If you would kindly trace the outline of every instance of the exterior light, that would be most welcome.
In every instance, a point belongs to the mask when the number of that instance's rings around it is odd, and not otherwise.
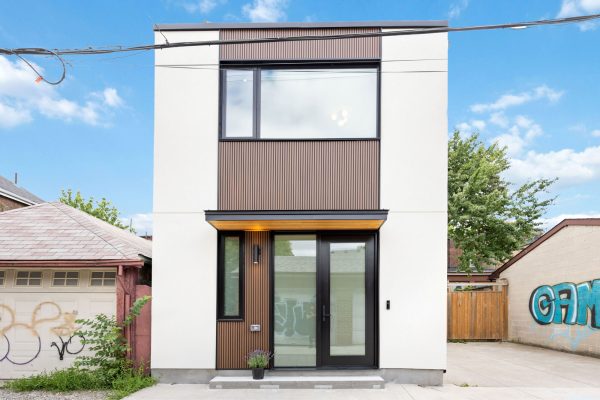
[[[518,30],[526,29],[529,27],[525,25],[518,25],[516,26],[511,27],[511,29]]]
[[[253,245],[252,250],[252,263],[254,264],[258,264],[260,260],[261,250],[259,246],[257,245]]]

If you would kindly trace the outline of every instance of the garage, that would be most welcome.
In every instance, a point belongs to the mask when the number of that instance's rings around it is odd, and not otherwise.
[[[508,340],[516,342],[598,357],[600,356],[600,218],[587,218],[585,219],[566,219],[551,229],[516,255],[492,274],[492,278],[508,283]]]
[[[0,213],[0,379],[11,379],[70,366],[77,356],[88,352],[82,338],[76,334],[78,326],[76,320],[91,318],[101,313],[122,319],[139,292],[146,294],[151,270],[151,242],[136,236],[61,203],[45,203]],[[126,332],[134,357],[136,348],[150,348],[146,345],[136,346],[136,333]],[[149,359],[148,353],[143,358]]]

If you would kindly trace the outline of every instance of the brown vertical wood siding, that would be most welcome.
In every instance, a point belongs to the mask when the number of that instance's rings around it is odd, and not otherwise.
[[[270,243],[269,232],[245,232],[244,289],[244,321],[217,321],[217,369],[235,369],[246,368],[245,356],[249,352],[256,349],[271,351],[269,347],[270,341],[270,267]],[[259,264],[252,264],[252,244],[260,245],[261,255]],[[250,324],[261,324],[261,332],[250,332]]]
[[[346,210],[379,209],[379,140],[366,140],[364,141],[223,141],[219,143],[218,209],[223,210]]]
[[[224,61],[271,60],[325,60],[348,59],[380,59],[381,55],[380,47],[381,37],[360,38],[287,42],[231,45],[220,46],[220,59]],[[350,28],[308,29],[244,29],[220,30],[220,40],[248,39],[299,36],[337,35],[344,34],[380,32],[380,28]]]

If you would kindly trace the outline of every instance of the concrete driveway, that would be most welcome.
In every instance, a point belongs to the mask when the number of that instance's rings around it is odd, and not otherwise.
[[[473,342],[464,344],[458,343],[449,343],[447,371],[444,378],[445,384],[464,385],[483,387],[529,387],[552,388],[600,388],[600,359],[512,343],[488,342]]]
[[[158,385],[141,391],[127,398],[131,400],[200,400],[209,399],[232,400],[313,400],[317,399],[338,400],[382,400],[386,399],[405,400],[540,400],[600,400],[600,359],[574,355],[527,346],[507,343],[469,343],[465,344],[452,343],[448,344],[448,368],[443,387],[421,387],[414,385],[387,384],[385,389],[379,390],[360,389],[350,390],[318,390],[314,389],[300,390],[253,389],[249,390],[222,390],[208,389],[208,385]]]

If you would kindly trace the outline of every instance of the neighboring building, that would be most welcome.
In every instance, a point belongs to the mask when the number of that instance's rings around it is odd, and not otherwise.
[[[121,320],[135,298],[149,292],[148,286],[137,285],[138,277],[142,275],[147,277],[151,268],[151,242],[143,239],[62,203],[57,202],[41,204],[0,213],[0,379],[13,378],[69,366],[77,355],[86,351],[80,337],[75,335],[76,319],[92,317],[99,313],[114,315]],[[141,340],[138,330],[128,330],[127,334],[132,347],[132,353],[137,360],[149,360],[149,338],[146,333]]]
[[[480,272],[472,272],[470,273],[459,271],[458,266],[458,259],[461,255],[461,251],[459,248],[455,247],[453,241],[448,239],[447,276],[448,282],[455,283],[459,282],[472,283],[476,283],[489,282],[491,273],[494,271],[494,268],[485,268]]]
[[[492,279],[504,279],[508,281],[508,340],[589,355],[600,356],[600,219],[566,219],[533,242],[492,274]]]
[[[0,175],[0,212],[32,205],[44,202],[43,200],[26,190],[18,186],[14,183]]]
[[[163,382],[206,382],[223,370],[245,369],[245,354],[258,348],[274,352],[272,367],[276,370],[306,368],[323,370],[352,368],[378,374],[391,381],[441,385],[446,362],[447,113],[447,34],[438,34],[364,37],[347,39],[180,47],[155,51],[154,262],[152,360],[152,373]],[[446,26],[446,21],[343,22],[339,23],[193,24],[157,25],[155,35],[157,44],[171,43],[314,35],[363,34]]]

